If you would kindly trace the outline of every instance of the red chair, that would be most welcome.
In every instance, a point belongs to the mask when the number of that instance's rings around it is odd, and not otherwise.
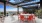
[[[22,15],[19,16],[20,19],[18,19],[24,21],[24,16]]]
[[[28,22],[32,21],[34,23],[34,20],[32,19],[35,19],[34,15],[30,14],[32,15],[28,16]]]
[[[24,16],[23,15],[19,15],[19,20],[22,21],[22,23],[24,23]],[[21,22],[20,23],[21,23]]]

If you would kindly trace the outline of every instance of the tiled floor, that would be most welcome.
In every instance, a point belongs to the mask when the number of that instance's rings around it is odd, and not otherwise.
[[[3,23],[3,19],[0,18],[0,23]]]
[[[37,19],[36,17],[36,23],[42,23],[42,19]],[[24,22],[20,21],[16,20],[18,21],[12,22],[15,23],[22,23]],[[0,18],[0,23],[2,23],[4,22],[1,22],[1,20],[4,21]],[[25,22],[23,23],[27,23],[29,22]]]
[[[1,17],[0,19],[0,23],[3,23],[1,21]]]

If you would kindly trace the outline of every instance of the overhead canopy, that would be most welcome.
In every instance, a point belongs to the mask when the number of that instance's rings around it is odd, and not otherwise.
[[[25,0],[11,0],[9,2],[13,4],[17,4],[19,6],[23,7],[23,8],[31,8],[31,7],[37,7],[38,6],[38,4],[35,4],[41,1],[40,0],[32,0],[28,2],[27,0],[25,1]],[[23,3],[20,3],[20,2],[23,2]],[[17,3],[20,3],[20,4],[17,4]],[[24,2],[23,2],[24,1]],[[26,1],[27,1],[27,2]]]
[[[27,2],[19,4],[19,6],[25,5],[34,4],[40,2],[40,0],[33,0],[35,1]]]
[[[37,7],[38,5],[39,4],[34,4],[32,5],[22,6],[22,7],[26,8]]]

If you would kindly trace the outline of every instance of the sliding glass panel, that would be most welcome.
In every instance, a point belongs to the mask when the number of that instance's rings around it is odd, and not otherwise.
[[[2,23],[2,22],[4,19],[4,3],[0,2],[0,23]]]
[[[0,2],[0,16],[3,16],[4,12],[4,3]]]
[[[7,14],[7,13],[11,15],[14,14],[16,15],[17,13],[17,8],[14,7],[10,5],[6,5],[6,16]]]

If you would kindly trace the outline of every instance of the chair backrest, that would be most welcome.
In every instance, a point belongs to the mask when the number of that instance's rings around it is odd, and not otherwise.
[[[34,18],[34,14],[33,16],[32,14],[28,16],[28,20],[33,20]]]
[[[24,20],[24,16],[23,15],[19,15],[20,20]]]
[[[28,20],[32,20],[33,19],[33,15],[32,14],[28,16]]]

